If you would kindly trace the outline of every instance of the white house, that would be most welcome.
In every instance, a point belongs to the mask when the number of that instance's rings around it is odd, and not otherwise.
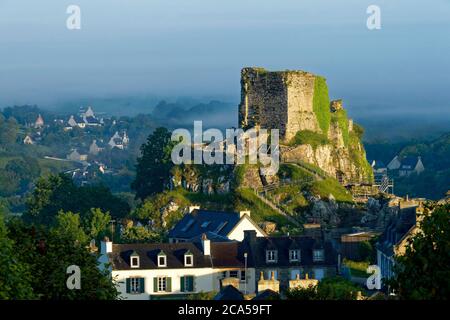
[[[34,144],[34,142],[30,136],[28,135],[23,139],[23,143],[26,145],[30,145]]]
[[[202,234],[207,234],[208,238],[215,240],[231,240],[242,241],[244,238],[244,231],[254,230],[259,238],[268,236],[250,217],[250,211],[230,212],[203,210],[198,207],[194,206],[189,208],[189,213],[184,216],[169,232],[169,242],[176,242],[195,241],[199,240]]]
[[[101,268],[108,267],[120,293],[120,298],[131,300],[143,300],[167,298],[177,298],[181,299],[187,295],[202,292],[216,292],[220,291],[222,279],[231,277],[239,280],[239,289],[248,293],[255,293],[255,277],[254,268],[246,268],[246,256],[240,251],[238,242],[232,242],[212,243],[205,235],[200,243],[149,243],[127,244],[114,244],[107,239],[101,243],[101,255],[99,259]]]

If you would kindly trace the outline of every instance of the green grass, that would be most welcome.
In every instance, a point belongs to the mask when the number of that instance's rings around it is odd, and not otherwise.
[[[3,169],[9,161],[18,159],[21,157],[7,156],[0,156],[0,169]]]
[[[373,172],[371,167],[365,156],[365,152],[361,152],[357,147],[360,143],[360,140],[356,132],[350,132],[349,136],[350,142],[349,149],[350,157],[354,164],[359,168],[360,168],[365,178],[368,182],[373,182],[374,177],[373,176]]]
[[[343,137],[344,145],[348,147],[349,141],[348,118],[347,115],[346,110],[342,109],[332,113],[331,120],[331,121],[336,122],[341,130]]]
[[[327,179],[315,181],[310,188],[310,191],[315,194],[321,196],[321,198],[328,198],[331,193],[334,197],[337,202],[352,202],[352,197],[350,193],[341,185],[339,183],[336,179],[331,178],[327,178]]]
[[[294,137],[293,137],[289,143],[290,146],[308,144],[312,146],[314,150],[319,146],[329,144],[329,141],[326,135],[312,131],[308,130],[301,130],[303,131],[298,131]]]
[[[294,181],[310,181],[314,179],[314,175],[311,173],[301,168],[296,165],[290,164],[281,164],[278,173],[278,177],[282,178],[281,179],[285,178],[289,178]]]
[[[251,210],[251,217],[255,222],[259,223],[264,221],[268,221],[275,222],[279,226],[286,226],[291,224],[287,219],[276,211],[271,208],[258,198],[251,189],[247,188],[240,188],[235,191],[235,206],[236,210]]]
[[[325,78],[321,77],[316,77],[315,80],[314,87],[313,106],[313,110],[317,118],[318,122],[323,134],[327,135],[330,124],[331,118],[330,108],[329,110],[330,103],[327,84]]]
[[[354,261],[346,259],[343,260],[343,265],[347,266],[350,270],[352,276],[358,277],[362,277],[367,278],[369,275],[366,271],[369,265],[369,262],[364,262],[366,261],[360,262]]]
[[[282,186],[272,191],[268,194],[269,198],[274,202],[278,203],[279,206],[285,211],[293,216],[297,216],[301,213],[305,211],[309,204],[308,202],[302,193],[303,186],[299,184],[288,185]]]
[[[37,159],[40,167],[41,167],[42,174],[47,174],[52,173],[54,174],[73,169],[76,167],[73,162],[63,161],[54,160],[50,159]]]

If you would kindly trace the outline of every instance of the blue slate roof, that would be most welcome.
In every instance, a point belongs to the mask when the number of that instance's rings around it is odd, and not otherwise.
[[[412,170],[414,169],[418,161],[418,157],[405,157],[401,162],[401,169]]]
[[[235,227],[240,220],[240,214],[237,212],[227,212],[203,210],[194,210],[194,211],[184,216],[174,227],[169,233],[169,238],[185,239],[189,239],[197,237],[204,233],[209,234],[214,234],[219,237],[226,237],[231,230]]]

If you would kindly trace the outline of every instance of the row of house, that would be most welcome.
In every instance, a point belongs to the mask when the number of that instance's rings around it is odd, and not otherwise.
[[[217,292],[229,285],[247,295],[253,295],[269,289],[276,292],[281,292],[289,288],[319,282],[323,277],[336,275],[338,271],[338,255],[331,241],[325,240],[324,235],[308,236],[292,236],[270,237],[253,222],[248,211],[231,213],[201,210],[196,208],[175,226],[170,235],[171,239],[169,243],[114,244],[106,238],[101,244],[100,261],[110,272],[117,285],[121,298],[141,300],[169,298],[180,298],[189,294],[204,292]]]
[[[405,176],[409,176],[414,173],[418,175],[422,173],[425,169],[424,165],[420,156],[415,157],[411,156],[405,157],[395,156],[389,163],[387,166],[381,161],[375,160],[372,161],[371,164],[375,177],[380,176],[388,175],[389,172],[397,173],[401,177]]]
[[[91,106],[90,106],[85,110],[80,110],[80,111],[79,115],[71,115],[68,121],[67,122],[68,127],[65,127],[66,130],[70,130],[75,127],[83,128],[90,127],[95,127],[103,125],[104,121],[103,118],[98,119],[95,114],[95,113]]]

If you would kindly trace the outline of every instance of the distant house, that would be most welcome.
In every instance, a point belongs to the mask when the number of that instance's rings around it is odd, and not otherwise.
[[[88,106],[88,109],[84,112],[84,116],[88,118],[95,118],[95,114],[91,106]]]
[[[408,176],[412,174],[413,173],[418,174],[422,173],[425,169],[425,168],[421,160],[421,159],[420,155],[419,157],[407,157],[403,159],[401,165],[399,169],[399,176]]]
[[[337,272],[337,252],[330,241],[325,240],[323,235],[319,237],[299,236],[263,237],[257,237],[255,230],[245,231],[242,251],[248,252],[248,265],[255,268],[255,274],[260,276],[260,282],[258,282],[258,292],[268,289],[279,292],[290,287],[290,280],[306,279],[311,279],[320,280],[325,277],[331,276],[335,276]],[[266,282],[271,280],[276,282],[270,282]],[[278,282],[279,288],[276,288]]]
[[[116,148],[121,150],[126,149],[129,143],[129,138],[127,135],[126,131],[125,130],[121,136],[118,131],[116,131],[109,141],[108,144],[112,150],[113,149]]]
[[[68,121],[68,125],[73,128],[74,127],[85,128],[86,126],[86,124],[82,118],[75,116],[71,115]]]
[[[37,128],[42,128],[44,125],[44,121],[43,117],[39,114],[35,122],[34,127]]]
[[[83,120],[86,126],[100,126],[101,124],[99,120],[94,117],[89,116],[85,116],[84,115]]]
[[[80,162],[82,161],[86,161],[88,157],[86,154],[80,154],[75,148],[72,152],[67,155],[67,159],[72,161],[76,161]]]
[[[103,119],[97,119],[93,110],[91,106],[90,108],[90,105],[86,111],[82,108],[80,108],[80,111],[78,116],[71,115],[68,121],[68,123],[69,127],[67,129],[75,127],[84,128],[87,126],[101,126],[103,123]]]
[[[97,155],[104,150],[103,144],[101,142],[97,142],[97,140],[93,140],[89,148],[89,153],[95,156]],[[100,143],[100,147],[99,145]]]
[[[23,143],[26,145],[33,145],[34,143],[33,139],[28,135],[23,139]]]
[[[400,167],[401,166],[401,162],[398,156],[395,156],[389,163],[387,166],[388,169],[391,170],[398,170]]]
[[[391,278],[394,274],[393,268],[395,264],[395,257],[404,253],[407,246],[407,240],[418,231],[417,222],[417,213],[418,207],[416,206],[402,208],[397,215],[391,221],[379,239],[377,245],[377,265],[380,266],[382,279],[386,280]]]
[[[411,156],[402,158],[395,156],[387,166],[387,169],[391,171],[398,171],[398,176],[408,176],[413,173],[418,174],[422,173],[425,169],[420,156],[416,157]]]
[[[232,212],[227,212],[203,210],[197,207],[190,207],[191,211],[182,218],[173,228],[169,233],[169,241],[173,243],[176,242],[183,242],[197,240],[202,234],[206,234],[208,238],[217,241],[235,240],[242,241],[246,230],[251,230],[255,231],[258,237],[264,237],[268,235],[250,218],[250,211]]]

